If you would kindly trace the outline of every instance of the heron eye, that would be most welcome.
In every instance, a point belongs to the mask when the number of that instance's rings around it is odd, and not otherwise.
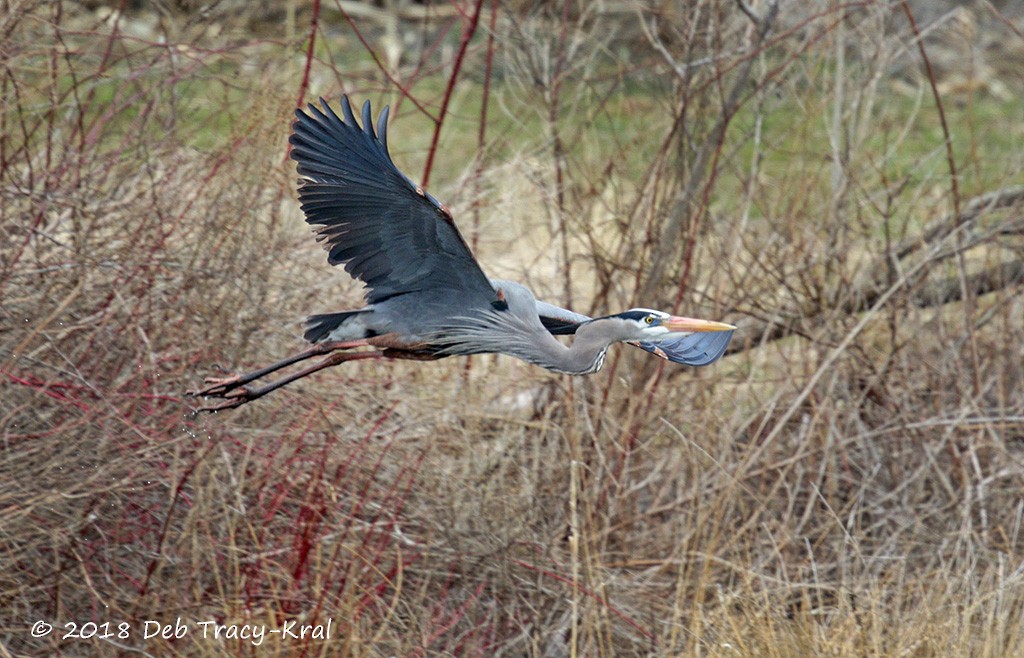
[[[648,316],[645,318],[645,322],[648,324],[652,324],[654,320],[653,316]]]

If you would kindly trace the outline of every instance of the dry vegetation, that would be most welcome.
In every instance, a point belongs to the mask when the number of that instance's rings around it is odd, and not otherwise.
[[[206,656],[1024,656],[1024,78],[1024,21],[990,3],[945,13],[930,3],[794,3],[777,15],[766,2],[615,3],[465,2],[427,9],[409,4],[401,21],[357,3],[298,2],[268,23],[230,3],[178,14],[172,2],[121,13],[71,2],[12,0],[0,17],[0,655]],[[587,311],[616,311],[640,303],[741,324],[733,354],[710,368],[689,371],[619,348],[600,375],[579,380],[552,375],[503,357],[438,362],[350,364],[227,414],[195,418],[183,393],[219,365],[242,370],[297,350],[303,315],[357,305],[359,290],[328,265],[298,213],[286,141],[295,102],[343,92],[393,106],[392,147],[399,165],[451,205],[490,274],[525,279],[540,296]],[[203,640],[195,623],[327,623],[332,640]],[[67,621],[130,623],[131,638],[60,639]],[[181,639],[141,638],[145,620],[192,628]],[[44,639],[29,634],[36,619],[58,626]]]

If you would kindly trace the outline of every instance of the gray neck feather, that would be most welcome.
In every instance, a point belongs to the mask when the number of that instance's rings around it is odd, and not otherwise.
[[[473,318],[458,318],[458,325],[445,332],[444,341],[450,345],[443,352],[450,354],[504,353],[556,372],[577,375],[596,373],[602,367],[607,349],[612,343],[629,339],[628,326],[622,319],[604,318],[585,323],[578,328],[571,346],[567,347],[556,339],[545,329],[537,317],[527,318],[505,312],[489,312]]]

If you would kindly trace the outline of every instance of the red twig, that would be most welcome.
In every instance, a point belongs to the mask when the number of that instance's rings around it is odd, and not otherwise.
[[[69,403],[86,412],[89,408],[86,404],[61,392],[61,390],[65,390],[73,387],[67,384],[52,382],[46,382],[34,377],[22,378],[8,371],[0,369],[9,379],[20,385],[32,388],[57,401]]]
[[[955,161],[952,143],[952,139],[944,109],[944,105],[937,87],[936,78],[915,18],[907,0],[903,0],[902,7],[907,17],[919,49],[933,96],[944,138],[944,142],[948,166],[950,172],[951,192],[953,199],[955,216],[961,216],[960,209],[961,204],[958,180],[959,176]]]
[[[139,600],[141,601],[147,592],[153,575],[159,562],[163,559],[163,547],[169,532],[170,523],[178,503],[184,496],[183,490],[196,468],[214,448],[217,444],[211,442],[206,449],[195,459],[189,465],[181,476],[176,486],[161,528],[157,543],[152,552],[153,557],[148,566],[145,578],[139,589]]]
[[[902,7],[907,17],[919,49],[933,96],[943,134],[947,163],[950,175],[950,183],[953,206],[954,217],[962,218],[958,171],[956,166],[952,140],[941,96],[938,90],[936,80],[926,48],[915,18],[907,0],[903,0]],[[967,312],[963,314],[966,333],[969,339],[972,369],[972,386],[975,397],[981,394],[981,386],[980,365],[974,331],[974,297],[966,282],[966,271],[965,258],[962,250],[958,250],[956,257],[963,301]],[[957,232],[957,241],[961,240],[962,234]]]
[[[408,87],[398,80],[381,60],[376,52],[368,42],[350,15],[339,2],[337,8],[345,18],[349,25],[360,42],[373,59],[378,68],[388,80],[392,84],[400,91],[403,97],[407,98],[425,115],[436,121],[429,111],[411,92]]]
[[[428,647],[434,642],[454,627],[465,616],[471,605],[476,603],[483,591],[485,586],[485,582],[480,582],[472,593],[453,611],[446,615],[434,615],[433,623],[439,625],[439,628],[431,629],[431,635],[425,640],[424,645]],[[445,596],[451,590],[446,587]]]
[[[479,180],[482,172],[488,109],[490,97],[490,86],[495,48],[495,32],[498,9],[497,0],[492,0],[489,27],[482,94],[477,140],[477,152],[473,175],[474,193],[472,202],[473,214],[471,245],[474,252],[477,248],[479,236],[480,216],[479,189]]]
[[[427,188],[439,140],[440,133],[442,129],[451,97],[462,66],[469,43],[476,31],[479,21],[483,0],[476,0],[474,10],[469,19],[469,24],[463,31],[460,47],[453,64],[453,69],[449,78],[441,104],[439,114],[435,122],[435,128],[427,158],[422,179],[422,187]]]
[[[303,75],[301,80],[296,103],[296,108],[301,108],[304,102],[308,90],[312,63],[313,59],[316,34],[318,30],[318,25],[320,6],[320,0],[313,0],[312,13],[310,21],[309,39],[307,49]],[[290,141],[286,148],[285,161],[289,157],[291,148]]]

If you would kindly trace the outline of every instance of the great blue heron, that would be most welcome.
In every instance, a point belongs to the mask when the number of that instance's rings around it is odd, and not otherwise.
[[[436,359],[452,355],[503,353],[556,372],[583,376],[601,369],[607,349],[614,342],[628,342],[668,360],[693,366],[709,365],[722,355],[736,327],[722,323],[674,316],[644,307],[594,319],[535,299],[527,288],[515,282],[488,279],[460,234],[448,209],[405,176],[393,163],[386,142],[388,107],[381,112],[374,131],[369,101],[362,107],[362,127],[356,119],[346,95],[341,98],[342,120],[322,98],[321,109],[309,104],[309,113],[296,109],[291,157],[298,162],[300,204],[309,224],[313,224],[332,265],[339,265],[366,286],[364,309],[309,316],[305,336],[312,348],[249,374],[206,379],[206,387],[190,394],[221,398],[225,401],[202,409],[210,411],[238,406],[314,372],[347,361],[370,358]],[[246,385],[286,366],[324,354],[321,362],[256,389]],[[553,335],[576,334],[569,347]],[[360,347],[373,347],[374,351],[345,351]]]

